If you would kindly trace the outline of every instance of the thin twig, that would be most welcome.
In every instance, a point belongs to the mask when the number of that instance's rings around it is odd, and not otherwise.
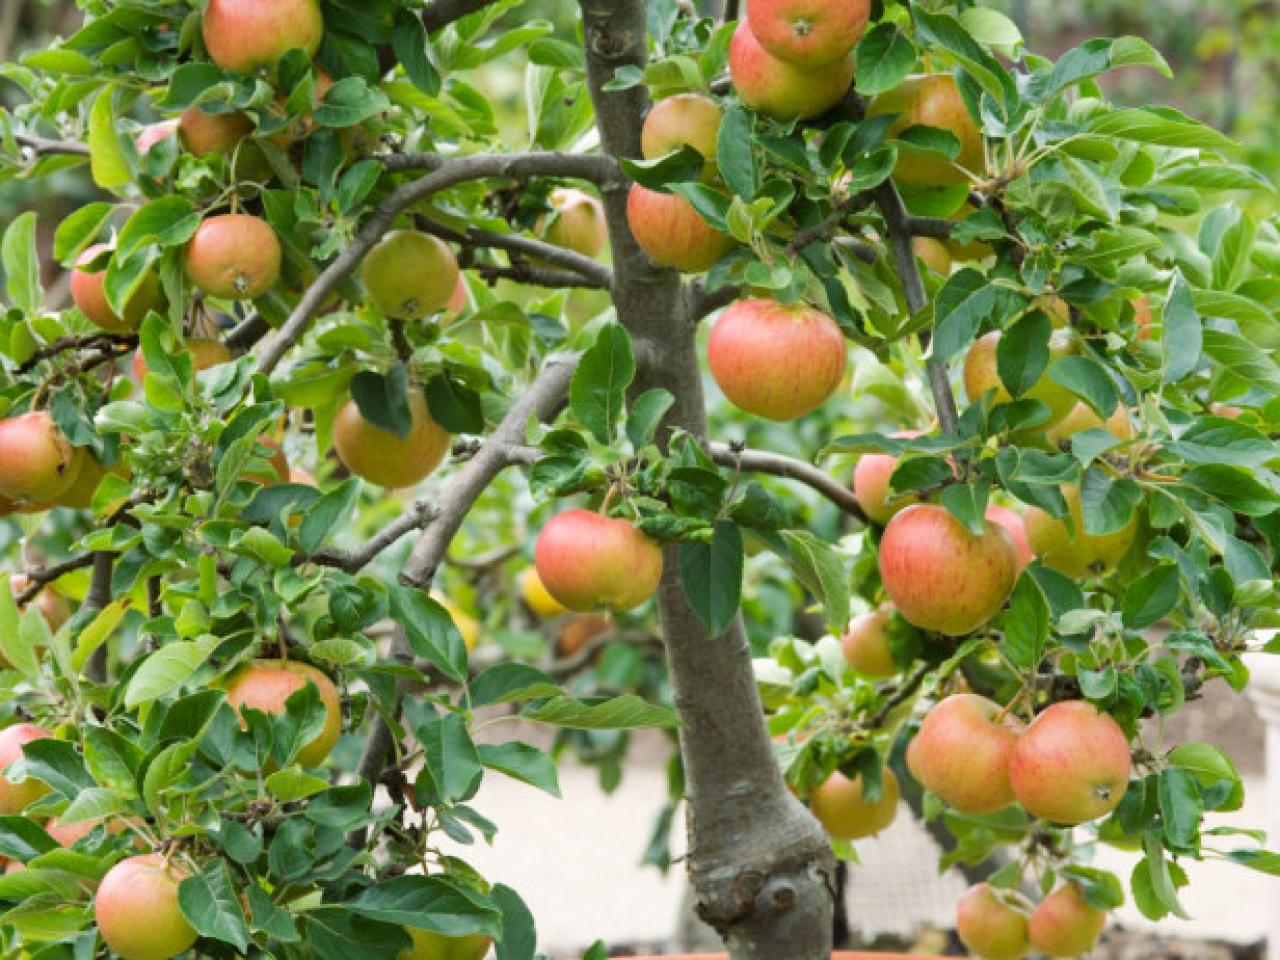
[[[760,473],[798,481],[812,488],[855,519],[864,524],[869,522],[850,487],[835,480],[822,470],[803,461],[774,453],[738,447],[734,445],[712,442],[708,451],[717,464],[731,468],[741,467],[744,472]]]
[[[421,230],[468,248],[487,248],[502,249],[546,262],[561,271],[545,271],[557,274],[569,271],[578,274],[596,288],[607,289],[612,285],[613,277],[612,270],[606,265],[594,259],[547,242],[518,234],[503,234],[469,228],[464,232],[454,230],[422,217],[418,224]],[[484,270],[487,265],[474,263],[473,269]],[[546,283],[546,287],[567,284]]]
[[[40,363],[66,352],[94,349],[100,354],[118,349],[132,349],[138,345],[138,336],[131,334],[120,335],[114,334],[101,333],[89,335],[62,337],[39,349],[17,368],[16,375],[21,376],[29,372]],[[107,357],[119,354],[107,353]]]
[[[930,671],[930,666],[926,663],[922,663],[903,681],[898,685],[888,697],[877,713],[863,724],[869,729],[882,729],[892,711],[910,699],[917,691]]]
[[[50,139],[33,134],[18,132],[14,132],[14,138],[19,144],[33,151],[37,156],[56,155],[70,155],[88,157],[90,153],[88,146],[80,142]]]
[[[107,551],[100,551],[93,554],[93,571],[90,586],[83,604],[85,610],[93,611],[105,608],[111,602],[111,586],[115,557],[114,553]],[[105,683],[107,679],[107,646],[103,643],[94,651],[86,665],[86,677],[97,683]]]
[[[354,575],[408,533],[425,528],[439,515],[439,507],[431,500],[419,500],[397,519],[387,525],[357,550],[347,552],[335,550],[322,551],[310,556],[298,556],[293,563],[299,565],[307,562],[340,569]]]
[[[90,566],[94,563],[95,554],[89,553],[67,559],[52,566],[23,572],[27,585],[14,596],[18,606],[24,606],[33,600],[43,587],[68,573]]]

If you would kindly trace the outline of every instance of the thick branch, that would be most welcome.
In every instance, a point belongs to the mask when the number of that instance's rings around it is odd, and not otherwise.
[[[397,188],[381,202],[350,244],[320,275],[303,296],[281,329],[260,347],[258,370],[269,375],[280,362],[287,351],[301,338],[316,312],[329,298],[336,288],[357,268],[367,252],[387,233],[399,214],[412,205],[455,185],[472,180],[494,178],[509,179],[532,176],[574,176],[578,161],[596,159],[556,153],[530,153],[524,154],[474,155],[441,159],[431,173]]]
[[[433,501],[419,500],[394,521],[387,525],[358,549],[350,552],[334,550],[323,551],[308,557],[295,557],[295,566],[307,562],[340,569],[350,574],[357,573],[408,533],[428,526],[439,515],[439,508]]]
[[[428,590],[437,569],[446,555],[448,547],[474,503],[498,474],[513,462],[508,454],[508,447],[523,445],[529,420],[534,417],[543,418],[556,409],[567,394],[570,382],[577,365],[577,357],[550,357],[523,397],[513,405],[491,436],[448,484],[438,499],[439,514],[419,538],[401,575],[402,583]]]
[[[869,522],[851,489],[835,480],[819,468],[800,460],[764,451],[739,448],[733,445],[721,443],[711,443],[709,449],[712,458],[722,466],[741,469],[747,472],[767,474],[804,483],[828,499],[843,511],[865,525]]]

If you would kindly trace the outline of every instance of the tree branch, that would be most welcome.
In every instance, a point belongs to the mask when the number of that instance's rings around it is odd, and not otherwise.
[[[942,240],[948,239],[957,225],[956,221],[944,218],[909,216],[907,223],[907,229],[913,237],[924,237]]]
[[[138,336],[133,334],[118,335],[103,333],[89,335],[61,337],[35,352],[16,369],[15,374],[21,376],[29,372],[40,363],[66,352],[92,349],[96,349],[99,355],[116,356],[115,347],[130,349],[138,345]]]
[[[107,551],[100,551],[93,554],[93,571],[90,586],[83,603],[83,609],[92,611],[104,609],[111,602],[111,586],[115,554]],[[86,665],[86,675],[95,683],[105,683],[107,679],[107,647],[105,642],[94,651]]]
[[[523,267],[546,274],[545,279],[553,279],[567,271],[578,274],[592,288],[609,289],[613,281],[613,272],[608,266],[592,258],[541,240],[517,234],[502,234],[470,228],[463,233],[423,218],[419,222],[419,229],[467,248],[488,248],[501,249],[544,261],[561,270],[552,270],[532,264],[517,264],[516,269]],[[471,268],[481,272],[489,267],[484,264],[469,264]],[[568,284],[552,282],[541,284],[547,286],[562,286]]]
[[[434,521],[439,514],[439,507],[431,500],[419,500],[395,520],[387,525],[358,549],[350,552],[335,550],[322,551],[310,556],[295,557],[294,566],[309,563],[341,569],[349,574],[357,573],[409,532],[424,528]]]
[[[735,445],[712,442],[708,451],[717,464],[733,469],[739,468],[748,472],[765,474],[798,481],[812,488],[845,512],[863,524],[870,523],[849,486],[840,483],[819,468],[800,460],[769,452],[742,448]]]
[[[481,10],[495,2],[495,0],[432,0],[423,11],[423,21],[428,33],[432,33],[457,20]]]
[[[224,345],[234,353],[240,353],[250,349],[265,336],[272,329],[259,312],[254,312],[230,330],[223,339]]]
[[[56,155],[68,155],[88,157],[90,153],[88,146],[80,142],[50,139],[33,134],[18,132],[14,132],[14,138],[20,145],[33,151],[37,156]]]
[[[380,202],[371,216],[346,248],[330,264],[310,286],[279,331],[260,346],[258,371],[270,375],[288,350],[301,338],[316,312],[343,280],[356,270],[365,255],[389,230],[399,214],[412,205],[455,185],[472,180],[494,178],[516,179],[529,176],[575,176],[578,168],[599,169],[598,158],[556,153],[529,153],[489,155],[481,154],[439,159],[428,175],[400,186]]]
[[[27,571],[23,574],[27,579],[27,585],[15,595],[15,601],[20,608],[32,601],[45,586],[68,573],[93,565],[95,554],[89,553],[67,559],[49,567]]]
[[[448,547],[475,501],[498,474],[513,462],[508,453],[508,447],[523,445],[530,417],[543,418],[555,410],[566,395],[578,361],[577,357],[559,356],[549,358],[523,397],[513,405],[490,437],[454,477],[439,497],[439,514],[420,536],[400,576],[404,584],[425,590],[429,589],[437,568],[447,554]]]

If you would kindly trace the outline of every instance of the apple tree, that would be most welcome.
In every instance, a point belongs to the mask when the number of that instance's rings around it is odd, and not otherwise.
[[[1126,892],[1147,916],[1181,915],[1182,860],[1217,856],[1276,873],[1277,857],[1209,818],[1240,805],[1242,786],[1229,757],[1207,744],[1164,744],[1161,723],[1215,679],[1243,688],[1254,629],[1276,624],[1276,408],[1280,247],[1268,181],[1238,161],[1232,140],[1172,108],[1113,106],[1096,81],[1117,67],[1169,68],[1137,37],[1092,40],[1051,61],[1027,53],[1012,21],[968,0],[750,0],[709,11],[679,0],[365,0],[81,0],[78,30],[1,68],[24,102],[0,116],[0,181],[92,182],[98,197],[53,224],[28,211],[4,228],[0,479],[12,570],[0,599],[5,725],[0,731],[0,937],[6,952],[42,958],[211,956],[533,958],[536,927],[517,891],[490,882],[453,851],[498,829],[473,802],[484,776],[507,775],[555,793],[555,762],[534,744],[480,739],[477,729],[511,717],[585,734],[650,726],[679,732],[673,789],[688,801],[689,873],[699,912],[737,960],[824,959],[831,949],[836,860],[897,816],[901,795],[951,836],[948,862],[1002,861],[957,907],[960,936],[986,957],[1086,953]],[[661,634],[665,679],[565,683],[612,634],[587,641],[566,670],[541,670],[517,642],[490,656],[447,568],[452,545],[482,542],[476,582],[506,578],[527,554],[521,616],[613,613],[618,630]],[[1128,884],[1088,863],[1099,841],[1135,851]],[[524,128],[495,109],[496,75],[521,74]],[[42,257],[69,271],[70,306],[45,296]]]

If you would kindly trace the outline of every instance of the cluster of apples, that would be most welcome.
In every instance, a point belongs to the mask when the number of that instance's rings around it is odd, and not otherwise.
[[[1088,902],[1082,889],[1074,882],[1066,881],[1032,908],[1015,892],[997,889],[986,883],[974,885],[960,902],[957,912],[957,933],[967,948],[983,960],[1020,960],[1033,950],[1047,957],[1068,958],[1083,956],[1094,948],[1105,924],[1106,913]]]

